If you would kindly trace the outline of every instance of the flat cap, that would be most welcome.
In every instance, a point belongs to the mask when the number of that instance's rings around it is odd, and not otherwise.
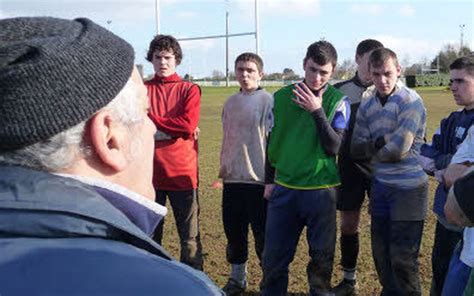
[[[47,17],[22,17],[0,20],[0,152],[11,151],[45,140],[89,118],[115,98],[131,76],[134,63],[134,51],[130,44],[92,21],[84,18],[69,20]]]

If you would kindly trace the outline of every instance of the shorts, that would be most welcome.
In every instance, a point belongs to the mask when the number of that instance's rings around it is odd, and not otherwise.
[[[339,161],[339,171],[341,179],[341,185],[338,189],[337,198],[337,210],[342,211],[359,211],[362,206],[365,196],[370,194],[371,182],[371,178],[365,173],[360,170],[353,162],[345,161]]]

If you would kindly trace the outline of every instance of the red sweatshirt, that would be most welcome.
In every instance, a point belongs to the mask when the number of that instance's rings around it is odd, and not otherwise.
[[[194,189],[198,187],[198,144],[192,135],[198,126],[200,109],[200,100],[201,94],[199,86],[190,82],[182,80],[176,73],[167,77],[159,77],[155,75],[153,79],[145,82],[150,100],[151,107],[149,112],[149,116],[155,124],[158,130],[167,134],[173,138],[171,139],[155,141],[154,175],[153,182],[156,189],[163,190],[173,190],[177,191]]]

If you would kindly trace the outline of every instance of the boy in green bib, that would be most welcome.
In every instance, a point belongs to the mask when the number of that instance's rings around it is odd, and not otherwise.
[[[262,295],[286,295],[288,280],[288,267],[293,259],[302,229],[306,226],[310,259],[307,270],[311,295],[324,295],[330,292],[330,282],[333,264],[336,233],[336,188],[340,183],[336,162],[336,156],[339,150],[350,115],[349,99],[327,82],[334,72],[337,61],[337,53],[332,44],[326,41],[318,41],[309,46],[303,62],[305,77],[303,82],[284,87],[275,93],[273,113],[274,122],[267,148],[267,158],[265,196],[268,200],[267,218],[263,262],[264,279],[262,285]]]

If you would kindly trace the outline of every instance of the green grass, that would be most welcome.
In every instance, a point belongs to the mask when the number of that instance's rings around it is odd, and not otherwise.
[[[202,92],[202,102],[200,126],[201,130],[199,146],[200,186],[199,192],[201,208],[200,216],[201,232],[205,256],[205,271],[221,288],[225,283],[230,270],[225,258],[226,239],[223,231],[221,211],[221,189],[211,189],[210,184],[217,179],[222,131],[220,119],[223,104],[228,96],[236,92],[239,88],[221,88],[203,87]],[[380,292],[380,287],[374,267],[370,246],[370,219],[367,213],[367,204],[363,205],[360,234],[360,252],[358,262],[358,276],[360,288],[360,295],[374,295]],[[428,112],[427,133],[427,139],[431,139],[432,134],[436,129],[441,119],[458,108],[454,103],[450,92],[444,88],[419,88],[417,90],[424,100]],[[292,294],[306,294],[308,290],[306,275],[306,266],[308,258],[307,246],[304,235],[302,235],[294,261],[290,266],[290,275],[288,291]],[[429,288],[431,280],[431,265],[430,260],[434,234],[435,217],[430,210],[426,221],[420,254],[420,271],[423,290],[423,294],[429,294]],[[258,285],[262,275],[254,250],[252,236],[250,235],[249,283],[248,296],[259,292]],[[175,257],[179,259],[179,241],[171,212],[169,213],[165,227],[164,247]],[[337,247],[333,278],[333,285],[341,280],[339,241]],[[434,196],[435,182],[430,179],[430,205]],[[269,88],[271,93],[276,88]]]

